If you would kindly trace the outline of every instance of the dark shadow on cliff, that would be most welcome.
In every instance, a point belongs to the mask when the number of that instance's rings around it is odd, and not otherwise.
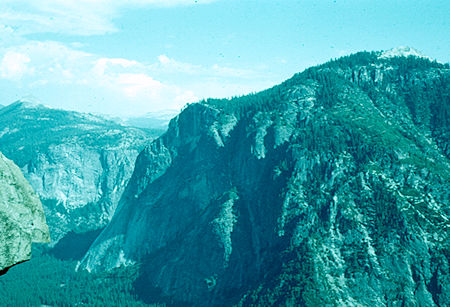
[[[54,248],[50,250],[49,254],[53,255],[56,258],[62,260],[81,260],[91,245],[104,228],[99,229],[82,233],[76,233],[72,231],[70,232],[56,244]]]

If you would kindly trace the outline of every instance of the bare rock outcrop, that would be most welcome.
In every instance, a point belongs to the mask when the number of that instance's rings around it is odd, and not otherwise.
[[[13,265],[29,260],[31,256],[31,246],[32,242],[45,243],[50,241],[49,230],[46,221],[41,202],[26,180],[18,167],[10,160],[0,153],[0,275],[4,274]]]

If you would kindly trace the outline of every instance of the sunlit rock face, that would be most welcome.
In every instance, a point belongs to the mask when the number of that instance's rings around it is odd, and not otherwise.
[[[30,259],[31,255],[31,246],[33,242],[45,243],[50,241],[49,231],[44,214],[41,202],[17,166],[0,152],[0,274],[4,274],[11,266]]]
[[[382,57],[380,53],[358,53],[302,72],[278,86],[258,94],[227,100],[210,100],[190,105],[170,123],[168,131],[140,153],[132,176],[112,220],[90,248],[78,268],[97,271],[135,264],[140,265],[141,275],[135,285],[137,293],[148,302],[202,306],[226,305],[257,306],[322,306],[445,305],[450,299],[448,222],[449,218],[449,110],[450,76],[448,66],[415,57]]]
[[[104,227],[110,220],[125,187],[132,173],[137,154],[151,139],[150,134],[142,130],[126,127],[98,116],[50,108],[42,105],[19,101],[0,110],[0,150],[20,167],[27,179],[42,201],[52,235],[53,245],[69,232],[83,233]]]

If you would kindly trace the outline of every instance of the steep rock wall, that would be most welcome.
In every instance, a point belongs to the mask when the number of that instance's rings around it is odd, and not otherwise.
[[[141,265],[141,277],[135,284],[137,293],[150,302],[164,301],[170,304],[190,304],[204,306],[238,304],[244,306],[297,305],[320,306],[337,304],[374,306],[393,305],[444,305],[449,299],[448,251],[449,199],[448,120],[440,115],[448,111],[449,66],[413,58],[382,59],[376,54],[361,53],[309,69],[278,86],[263,92],[230,100],[210,100],[188,106],[169,126],[167,133],[155,141],[139,155],[134,172],[111,222],[93,244],[78,268],[93,271],[101,271],[124,265]],[[427,116],[416,116],[419,109],[427,110]]]
[[[31,246],[32,242],[46,243],[50,241],[50,237],[41,202],[17,166],[0,152],[0,274],[5,273],[8,268],[16,264],[30,259],[31,255]]]
[[[136,157],[145,145],[151,139],[149,134],[143,130],[127,127],[94,115],[54,109],[22,101],[18,101],[0,110],[0,148],[6,156],[16,162],[33,188],[41,198],[52,234],[52,246],[69,232],[82,233],[102,228],[109,222],[125,187],[132,173]]]

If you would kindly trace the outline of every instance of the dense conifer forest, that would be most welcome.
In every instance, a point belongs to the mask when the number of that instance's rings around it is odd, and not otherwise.
[[[133,283],[137,276],[137,268],[130,267],[114,270],[108,273],[96,274],[91,274],[85,271],[76,272],[76,261],[61,260],[45,253],[34,256],[31,260],[11,268],[7,274],[0,277],[0,306],[20,307],[25,306],[40,306],[44,305],[57,306],[156,306],[161,305],[149,305],[139,301],[133,291]],[[35,251],[35,255],[40,252]]]

